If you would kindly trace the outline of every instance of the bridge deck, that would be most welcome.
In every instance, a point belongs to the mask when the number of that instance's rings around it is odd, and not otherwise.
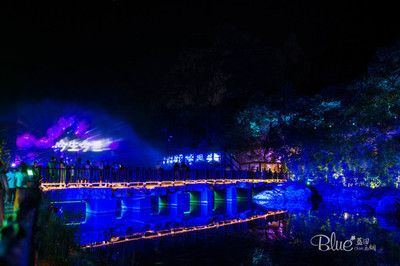
[[[83,183],[42,183],[40,187],[42,191],[59,190],[74,188],[88,188],[92,189],[101,188],[126,189],[126,188],[141,189],[150,189],[164,187],[174,187],[190,185],[197,184],[208,184],[212,185],[219,184],[225,184],[248,183],[265,183],[263,184],[281,183],[286,182],[286,179],[201,179],[197,180],[191,180],[159,181],[133,182],[115,182],[111,183],[105,182]]]

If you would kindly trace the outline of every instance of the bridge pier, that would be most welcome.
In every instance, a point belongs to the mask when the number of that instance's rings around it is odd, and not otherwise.
[[[226,201],[228,202],[237,201],[237,188],[233,185],[231,185],[226,187]]]
[[[203,205],[209,205],[213,206],[214,200],[214,193],[211,189],[207,188],[200,191],[200,203]]]
[[[185,201],[185,196],[183,191],[176,191],[178,192],[174,192],[168,195],[168,205],[171,207],[175,207],[184,205]]]
[[[211,213],[212,215],[213,209],[214,206],[211,204],[201,204],[200,207],[200,212],[202,217],[209,217]]]
[[[184,214],[185,212],[189,210],[190,212],[190,193],[182,191],[178,191],[172,193],[168,195],[168,202],[170,209],[171,215],[179,216]]]

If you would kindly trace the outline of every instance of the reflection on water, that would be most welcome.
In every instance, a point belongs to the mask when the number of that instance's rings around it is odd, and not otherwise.
[[[353,208],[337,206],[321,205],[318,210],[290,211],[285,215],[258,219],[245,223],[218,227],[193,233],[187,233],[148,240],[135,241],[86,250],[100,263],[111,265],[158,264],[167,265],[178,265],[183,264],[206,265],[226,264],[235,265],[326,265],[330,264],[335,265],[399,265],[400,257],[400,230],[397,223],[389,218],[376,216],[369,208]],[[70,213],[70,222],[83,222],[78,225],[74,225],[77,229],[77,237],[81,244],[105,241],[117,236],[131,235],[139,232],[163,230],[188,226],[199,226],[232,219],[242,219],[267,213],[268,209],[245,202],[230,205],[225,202],[217,202],[212,208],[194,204],[182,211],[163,206],[140,212],[121,210],[118,215],[98,216],[86,216],[83,211],[80,216],[64,207],[65,213]],[[350,252],[340,251],[323,252],[310,244],[310,239],[317,234],[330,235],[334,231],[338,240],[354,238],[355,247],[360,237],[360,247],[371,244],[375,245],[375,250],[369,251],[360,250]]]
[[[231,202],[221,201],[217,201],[212,205],[203,205],[196,203],[176,208],[170,207],[160,204],[151,208],[138,210],[124,209],[119,209],[116,213],[112,213],[104,215],[94,215],[85,212],[85,206],[83,202],[73,202],[58,205],[62,209],[66,220],[66,224],[77,228],[77,238],[83,247],[95,247],[122,242],[142,239],[153,238],[204,230],[267,218],[278,219],[277,215],[285,214],[285,211],[267,211],[262,208],[255,206],[248,201],[235,201]]]

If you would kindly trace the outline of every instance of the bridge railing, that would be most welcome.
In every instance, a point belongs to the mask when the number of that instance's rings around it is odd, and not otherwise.
[[[184,180],[217,179],[283,179],[287,178],[287,173],[279,172],[272,173],[267,171],[256,171],[256,172],[244,170],[205,169],[193,169],[187,170],[181,169],[177,170],[169,169],[141,168],[106,168],[102,169],[93,167],[89,168],[39,168],[37,172],[38,172],[43,183],[76,183],[85,182],[89,183],[106,182],[110,183],[123,182],[167,181]]]

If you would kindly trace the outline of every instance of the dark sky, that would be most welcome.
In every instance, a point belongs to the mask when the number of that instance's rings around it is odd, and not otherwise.
[[[210,48],[219,43],[228,50],[233,50],[225,66],[235,75],[233,85],[251,91],[280,89],[269,85],[267,72],[273,73],[274,65],[269,59],[269,55],[284,51],[287,40],[294,40],[298,48],[299,62],[293,67],[290,82],[298,94],[314,93],[327,86],[345,84],[364,73],[367,65],[378,47],[389,45],[397,39],[399,31],[396,8],[380,1],[374,4],[333,1],[234,1],[165,1],[161,3],[152,1],[100,1],[88,4],[83,1],[69,1],[39,2],[12,1],[11,6],[1,7],[2,43],[0,62],[0,85],[3,92],[2,106],[12,105],[18,100],[29,99],[54,98],[108,106],[106,108],[126,111],[133,105],[141,107],[158,94],[168,78],[168,74],[182,52]]]

